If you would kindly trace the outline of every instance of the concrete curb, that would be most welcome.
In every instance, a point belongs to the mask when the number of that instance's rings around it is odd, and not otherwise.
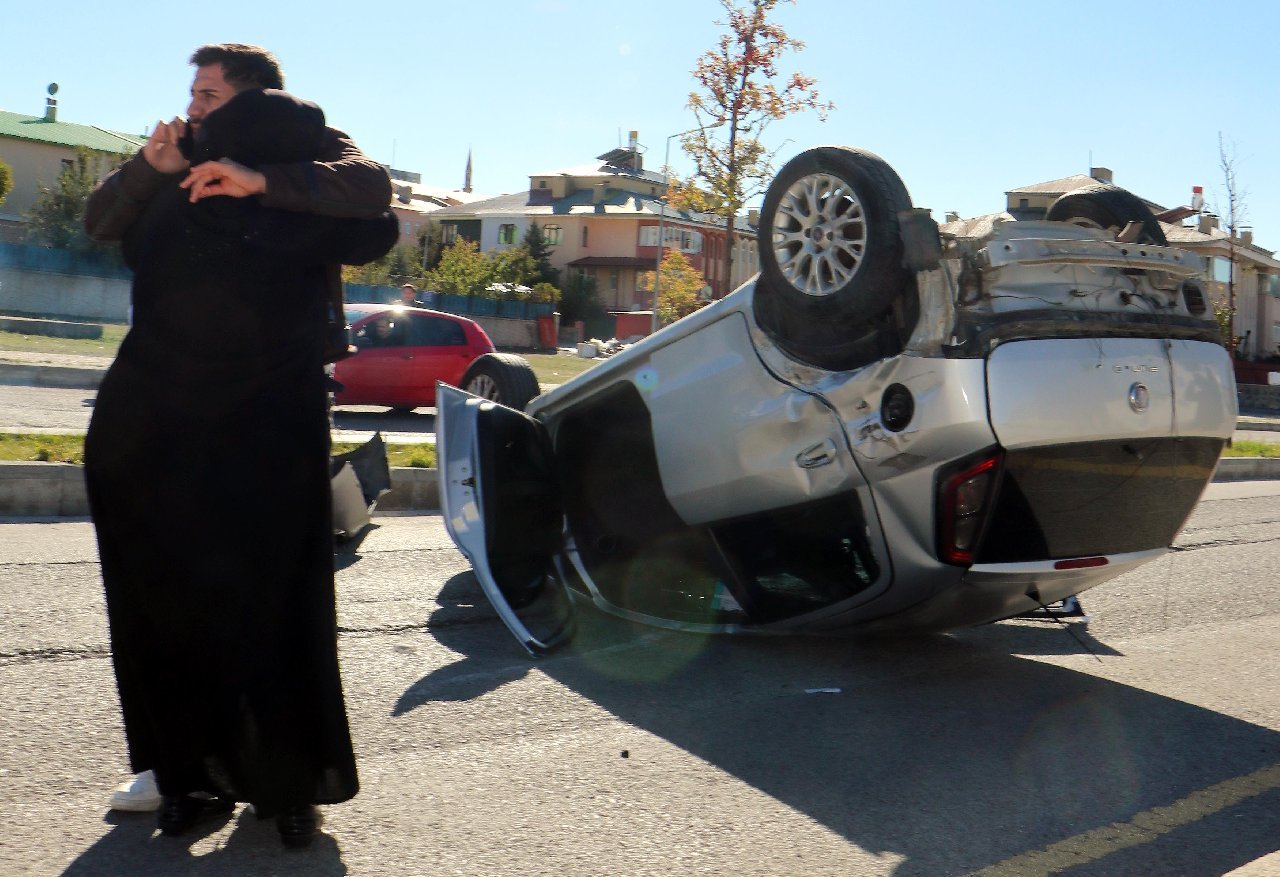
[[[62,389],[96,389],[100,384],[106,368],[99,368],[43,365],[19,363],[0,362],[0,384],[57,388]]]
[[[1254,457],[1232,457],[1220,459],[1212,480],[1216,482],[1227,482],[1261,480],[1280,480],[1280,458]]]
[[[0,517],[85,517],[89,511],[82,466],[68,463],[14,462],[0,461]],[[375,511],[437,512],[439,508],[438,489],[438,469],[396,467],[391,470],[392,489],[378,500]]]
[[[10,462],[0,461],[0,517],[83,517],[89,514],[82,467],[75,464]],[[391,469],[392,489],[377,501],[376,511],[396,512],[405,511],[439,513],[438,469],[397,467]],[[1225,458],[1220,460],[1213,478],[1214,482],[1233,482],[1263,480],[1280,480],[1280,458]]]

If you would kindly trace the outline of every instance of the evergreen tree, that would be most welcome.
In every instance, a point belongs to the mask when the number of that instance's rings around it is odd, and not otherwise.
[[[536,221],[531,223],[525,234],[522,243],[523,247],[528,251],[536,266],[536,275],[533,283],[546,283],[555,286],[559,284],[559,270],[552,267],[549,259],[554,250],[547,242],[540,225]]]
[[[584,274],[573,274],[561,293],[560,310],[562,316],[562,324],[567,325],[579,321],[588,321],[598,319],[604,316],[605,311],[599,300],[595,278]]]

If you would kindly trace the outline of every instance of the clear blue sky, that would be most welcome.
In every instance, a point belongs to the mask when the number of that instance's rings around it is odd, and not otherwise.
[[[0,109],[39,116],[48,82],[58,82],[60,118],[139,134],[157,121],[184,112],[192,72],[185,59],[202,42],[240,41],[266,45],[282,60],[289,90],[323,105],[332,124],[348,131],[369,155],[444,187],[460,187],[468,151],[473,151],[475,190],[492,195],[526,188],[529,174],[582,163],[619,144],[636,128],[650,168],[660,168],[667,137],[694,124],[686,105],[695,60],[718,39],[721,8],[715,0],[653,0],[641,4],[588,0],[490,0],[484,3],[392,0],[295,4],[225,0],[162,18],[133,4],[67,1],[5,16],[0,63]],[[1002,209],[1004,190],[1104,166],[1114,170],[1115,182],[1168,207],[1188,202],[1192,185],[1204,185],[1208,202],[1223,201],[1218,132],[1233,146],[1250,222],[1261,246],[1280,249],[1280,165],[1277,161],[1280,5],[1270,0],[1214,4],[1177,0],[1157,4],[1048,0],[941,2],[934,0],[800,0],[776,16],[807,48],[784,59],[782,69],[816,76],[824,96],[838,105],[825,124],[811,114],[775,123],[764,139],[786,156],[812,145],[839,143],[875,150],[897,168],[918,206],[970,216]],[[673,142],[672,166],[686,174],[691,166]]]

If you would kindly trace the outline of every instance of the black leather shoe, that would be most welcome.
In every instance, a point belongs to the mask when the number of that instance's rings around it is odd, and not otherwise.
[[[276,815],[276,823],[283,845],[296,849],[310,845],[324,818],[316,806],[309,804],[286,808]]]
[[[163,796],[158,814],[157,823],[161,833],[167,836],[179,836],[199,822],[230,813],[236,803],[229,798],[213,797],[197,797],[189,795]]]

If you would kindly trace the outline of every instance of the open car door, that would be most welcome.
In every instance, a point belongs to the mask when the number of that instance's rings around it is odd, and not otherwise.
[[[564,521],[551,446],[543,425],[527,415],[439,382],[437,386],[437,448],[441,502],[447,530],[470,562],[483,590],[504,623],[531,654],[540,655],[552,650],[572,637],[575,616],[571,598],[554,565],[562,546]]]

